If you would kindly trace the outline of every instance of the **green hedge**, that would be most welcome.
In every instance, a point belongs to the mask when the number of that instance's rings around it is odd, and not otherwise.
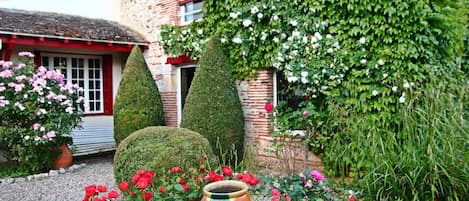
[[[208,43],[200,60],[196,69],[195,75],[190,88],[183,111],[181,126],[198,132],[207,138],[212,146],[212,149],[216,150],[221,149],[221,155],[231,151],[234,144],[238,157],[243,157],[244,133],[244,117],[235,82],[230,73],[226,60],[226,56],[220,47],[221,45],[218,38],[211,38]],[[222,146],[217,148],[218,141]]]
[[[139,47],[135,46],[128,58],[117,93],[114,108],[114,137],[117,145],[129,135],[135,131],[148,126],[152,126],[165,125],[165,121],[163,111],[163,107],[158,88],[150,72]]]
[[[117,148],[114,158],[114,172],[117,183],[130,180],[137,170],[141,169],[146,170],[153,170],[157,176],[165,174],[172,167],[178,166],[198,168],[198,165],[207,165],[205,164],[198,164],[202,161],[208,161],[209,165],[213,165],[215,158],[209,143],[205,138],[198,133],[187,129],[159,126],[154,127],[147,127],[133,133],[123,141]]]

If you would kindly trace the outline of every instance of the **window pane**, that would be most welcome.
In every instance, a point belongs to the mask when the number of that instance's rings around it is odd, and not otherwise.
[[[193,11],[200,10],[202,9],[203,3],[202,1],[194,3],[193,4]]]
[[[84,78],[84,70],[80,69],[79,71],[78,69],[79,74],[79,78]]]
[[[202,19],[203,15],[202,12],[198,12],[200,13],[196,13],[193,15],[193,19],[195,20],[200,19]]]
[[[77,67],[77,59],[76,58],[72,58],[72,67]]]
[[[95,108],[95,106],[93,102],[91,102],[89,103],[90,109],[88,110],[92,111],[96,111]]]
[[[90,80],[89,82],[89,86],[88,86],[90,90],[95,89],[94,84],[94,82]]]
[[[96,89],[101,89],[101,82],[99,81],[95,81]]]
[[[96,102],[96,110],[99,111],[101,110],[101,106],[100,102]]]
[[[99,70],[95,70],[95,77],[96,79],[100,79],[100,71]]]
[[[84,59],[81,58],[77,61],[79,61],[78,64],[79,67],[84,67]]]
[[[95,99],[95,95],[93,91],[89,91],[89,96],[90,102],[92,102],[90,101]]]
[[[77,78],[77,70],[76,69],[72,69],[72,78],[75,79]]]
[[[41,65],[45,67],[48,67],[49,65],[49,57],[42,57],[42,61]]]
[[[93,70],[88,70],[88,75],[91,80],[92,78],[93,80],[94,76]]]
[[[191,12],[194,10],[194,6],[193,2],[188,2],[190,3],[186,3],[185,6],[184,4],[185,10],[186,13]]]

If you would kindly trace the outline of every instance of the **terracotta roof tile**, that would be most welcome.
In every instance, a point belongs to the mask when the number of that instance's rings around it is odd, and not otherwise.
[[[77,38],[87,40],[99,40],[123,42],[138,43],[148,43],[138,33],[125,26],[113,21],[89,18],[79,16],[62,14],[49,12],[30,11],[13,9],[0,8],[0,31],[27,34],[31,34],[48,36]]]

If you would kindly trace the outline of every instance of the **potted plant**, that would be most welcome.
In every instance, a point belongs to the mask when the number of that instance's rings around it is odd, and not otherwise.
[[[68,144],[72,143],[70,132],[73,128],[77,127],[81,120],[83,96],[82,98],[83,89],[79,87],[75,84],[67,83],[64,77],[59,70],[49,70],[41,66],[36,68],[32,62],[33,54],[29,52],[19,52],[20,60],[25,60],[25,62],[16,64],[8,61],[0,61],[0,115],[7,118],[1,118],[0,123],[0,127],[4,128],[0,134],[0,138],[10,151],[20,166],[24,166],[33,172],[37,172],[47,170],[55,159],[61,154],[57,147]]]

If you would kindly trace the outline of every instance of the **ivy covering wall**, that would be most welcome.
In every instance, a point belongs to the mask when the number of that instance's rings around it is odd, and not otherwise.
[[[464,0],[396,0],[392,1],[372,0],[306,0],[278,1],[262,0],[256,1],[204,1],[204,18],[183,28],[166,26],[162,31],[162,44],[168,54],[175,55],[185,54],[198,59],[207,37],[217,32],[226,51],[235,77],[239,79],[249,79],[255,77],[257,69],[271,67],[283,73],[296,95],[305,97],[297,111],[276,109],[285,113],[277,113],[275,122],[288,122],[284,125],[276,125],[282,132],[297,128],[310,128],[308,141],[316,154],[322,155],[327,169],[338,174],[360,175],[371,171],[376,164],[370,155],[379,144],[406,142],[407,137],[413,135],[430,136],[430,132],[420,132],[417,122],[414,129],[409,129],[404,113],[428,110],[423,105],[427,100],[423,98],[431,86],[438,86],[442,94],[462,94],[454,87],[467,85],[468,76],[463,38],[466,34],[468,1]],[[291,118],[310,118],[302,125],[287,125]],[[469,134],[458,129],[468,127],[464,119],[456,129],[464,138]],[[456,106],[467,105],[467,98],[461,98]],[[468,119],[466,110],[461,118]],[[441,84],[452,87],[441,89]]]

